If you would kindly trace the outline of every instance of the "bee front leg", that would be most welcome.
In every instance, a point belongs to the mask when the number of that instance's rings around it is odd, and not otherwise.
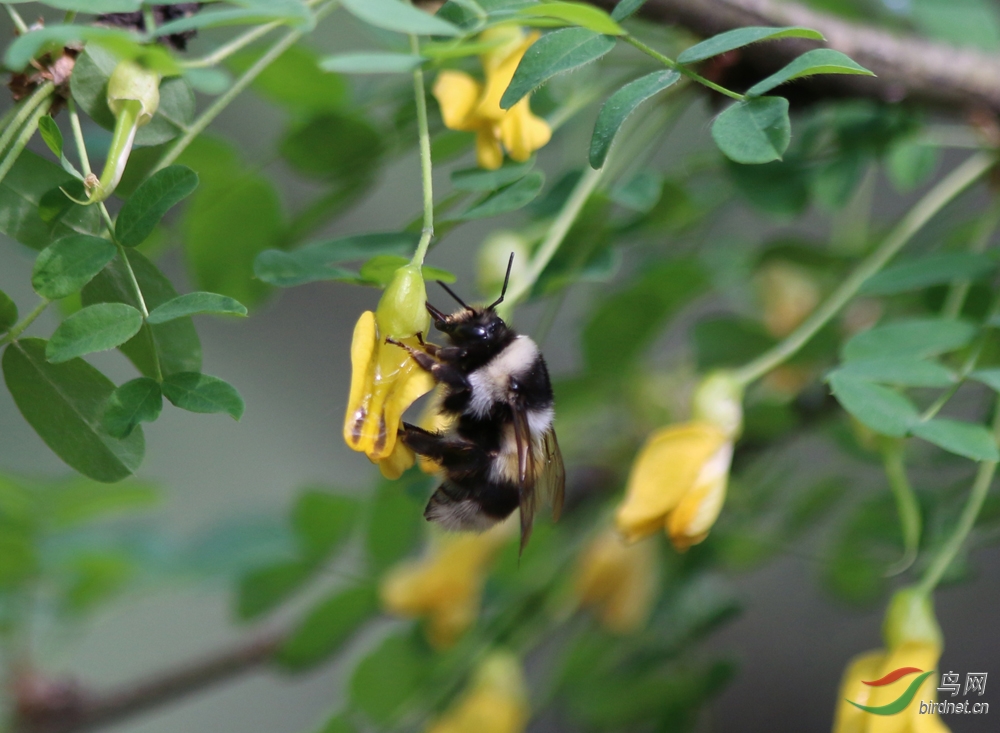
[[[386,342],[404,349],[409,353],[419,366],[433,375],[437,381],[456,387],[467,387],[468,383],[464,374],[457,368],[449,364],[437,361],[431,354],[419,350],[390,337],[386,337]],[[433,352],[437,354],[440,350],[435,347]]]

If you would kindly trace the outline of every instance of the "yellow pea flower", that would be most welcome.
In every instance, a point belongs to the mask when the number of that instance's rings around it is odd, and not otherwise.
[[[514,655],[506,652],[493,652],[481,663],[469,688],[454,706],[427,728],[427,733],[522,733],[529,720],[528,697],[520,663]]]
[[[448,648],[474,623],[479,612],[483,585],[490,566],[498,551],[511,538],[514,524],[509,521],[482,534],[445,534],[435,535],[427,553],[419,560],[405,561],[391,570],[382,580],[380,592],[383,605],[390,613],[407,617],[426,617],[426,633],[431,644],[438,648]]]
[[[531,113],[528,95],[507,110],[503,110],[499,103],[525,52],[541,35],[537,32],[526,34],[517,26],[498,26],[482,32],[480,41],[496,44],[481,59],[485,77],[485,85],[466,73],[453,70],[442,71],[438,76],[432,91],[440,106],[444,125],[450,129],[475,132],[478,165],[487,169],[497,169],[503,164],[504,149],[513,160],[520,162],[527,160],[533,152],[547,144],[551,137],[551,129],[545,121]]]
[[[651,542],[627,543],[615,532],[610,529],[601,533],[589,543],[578,560],[576,576],[576,592],[582,605],[593,607],[602,625],[611,633],[626,634],[643,628],[647,623],[659,586],[659,564],[655,546]]]
[[[894,596],[887,614],[884,632],[887,648],[870,651],[856,657],[849,662],[839,689],[832,733],[950,733],[938,714],[929,712],[928,706],[937,702],[937,666],[942,650],[942,638],[929,598],[911,589],[903,589]],[[901,711],[886,715],[869,712],[856,706],[876,708],[898,701],[915,679],[917,673],[933,672],[923,680],[912,699]]]
[[[627,541],[635,541],[664,527],[676,549],[683,550],[704,540],[719,514],[724,503],[734,443],[742,424],[742,387],[725,373],[716,373],[705,378],[694,393],[693,421],[663,428],[653,433],[640,451],[632,467],[624,500],[617,510],[616,521],[618,529]]]
[[[367,311],[362,314],[355,327],[351,348],[352,376],[344,427],[344,440],[350,448],[365,453],[372,462],[378,463],[384,475],[389,478],[397,478],[414,463],[414,454],[396,439],[403,411],[435,385],[430,374],[418,366],[405,349],[385,341],[388,337],[419,349],[419,334],[425,333],[430,323],[425,307],[426,291],[419,266],[407,265],[398,269],[383,295],[375,312]]]

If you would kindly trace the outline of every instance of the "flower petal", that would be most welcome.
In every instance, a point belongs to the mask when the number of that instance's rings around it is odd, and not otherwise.
[[[445,126],[452,130],[474,131],[479,129],[483,124],[473,113],[479,103],[482,87],[474,78],[464,72],[449,70],[439,72],[433,88],[433,94],[438,101]]]
[[[863,684],[863,681],[875,679],[885,657],[884,649],[864,653],[851,660],[843,676],[839,690],[833,728],[833,733],[864,733],[866,724],[872,716],[847,701],[853,701],[866,706],[873,687]]]
[[[551,129],[546,121],[536,116],[531,112],[528,98],[524,98],[511,108],[500,123],[501,141],[514,161],[523,162],[529,159],[533,152],[546,145],[551,140]]]
[[[703,466],[693,487],[682,499],[678,505],[667,517],[666,528],[675,547],[680,550],[685,550],[692,545],[703,541],[720,513],[724,503],[734,444],[726,441]]]
[[[501,167],[504,154],[494,125],[490,124],[477,130],[476,148],[478,166],[488,170],[495,170]]]
[[[355,450],[366,451],[370,448],[363,435],[363,426],[367,419],[369,407],[368,403],[375,364],[374,356],[377,344],[377,331],[374,311],[365,311],[357,321],[352,338],[351,351],[352,375],[347,409],[344,426],[344,439],[348,446]]]
[[[616,523],[620,532],[630,541],[638,539],[662,527],[668,513],[675,509],[686,494],[694,488],[703,467],[727,441],[725,433],[714,425],[702,422],[692,422],[662,429],[653,434],[639,453],[631,471],[625,499],[616,514]]]

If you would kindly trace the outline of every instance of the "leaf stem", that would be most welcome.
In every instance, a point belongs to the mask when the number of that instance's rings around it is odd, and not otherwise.
[[[586,202],[601,180],[604,169],[593,170],[588,165],[560,212],[549,228],[545,238],[532,258],[525,275],[514,282],[504,301],[496,308],[504,319],[509,318],[513,308],[518,302],[528,295],[540,276],[556,253]]]
[[[37,129],[40,118],[48,112],[47,106],[43,104],[37,106],[32,115],[31,115],[0,164],[0,182],[4,179],[15,163]]]
[[[14,341],[43,313],[50,303],[48,299],[42,298],[41,302],[21,321],[13,326],[6,335],[0,338],[0,347]]]
[[[281,21],[274,21],[257,27],[238,36],[202,58],[192,60],[181,63],[181,67],[187,69],[195,69],[212,67],[218,64],[230,56],[282,25]]]
[[[41,104],[54,92],[55,86],[52,82],[46,82],[27,98],[0,135],[0,153],[6,148],[16,133]]]
[[[71,96],[68,101],[68,113],[73,136],[84,175],[88,176],[92,174],[92,170],[85,142],[79,117],[74,99]]]
[[[919,504],[907,476],[904,459],[904,442],[898,439],[885,439],[880,447],[884,469],[895,500],[903,537],[904,554],[901,559],[887,569],[885,575],[887,577],[898,575],[910,567],[916,558],[921,534],[921,518]]]
[[[712,90],[738,101],[744,101],[746,96],[723,87],[709,80],[652,48],[630,35],[626,34],[620,37],[625,41],[639,50],[660,62],[668,68],[674,70]]]
[[[732,377],[745,386],[758,379],[793,356],[853,298],[866,280],[876,273],[939,211],[993,166],[996,161],[995,154],[983,152],[972,156],[941,180],[910,209],[880,244],[831,295],[822,305],[794,331],[776,346],[734,372]]]
[[[292,30],[277,42],[241,75],[226,92],[221,95],[198,117],[172,146],[158,163],[153,173],[174,163],[183,152],[191,143],[209,124],[277,58],[300,39],[304,35],[304,31]],[[331,1],[318,8],[315,14],[318,20],[337,6],[337,2]]]
[[[424,77],[422,67],[418,66],[413,72],[413,83],[416,106],[419,140],[423,198],[423,224],[420,238],[411,263],[417,265],[422,265],[434,233],[434,207],[432,173],[432,162]],[[420,49],[418,36],[410,35],[411,50],[414,55],[419,55]]]
[[[17,31],[18,35],[23,35],[29,32],[28,27],[21,16],[10,4],[4,3],[4,7],[8,14]]]
[[[988,493],[997,467],[997,461],[985,461],[980,464],[967,501],[953,533],[941,548],[927,569],[918,587],[919,592],[930,594],[938,584],[964,544],[973,527]],[[1000,437],[1000,403],[995,408],[993,427],[994,439]]]

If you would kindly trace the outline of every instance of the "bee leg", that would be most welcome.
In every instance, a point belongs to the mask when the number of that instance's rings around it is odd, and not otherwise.
[[[458,369],[451,365],[437,361],[431,354],[419,350],[390,337],[386,337],[386,343],[398,346],[406,350],[421,368],[431,373],[437,381],[453,386],[462,387],[468,387],[466,376]],[[434,353],[439,352],[435,346]]]
[[[399,432],[399,436],[403,443],[417,454],[431,459],[445,466],[453,466],[467,461],[469,450],[467,446],[438,434],[404,422]]]

